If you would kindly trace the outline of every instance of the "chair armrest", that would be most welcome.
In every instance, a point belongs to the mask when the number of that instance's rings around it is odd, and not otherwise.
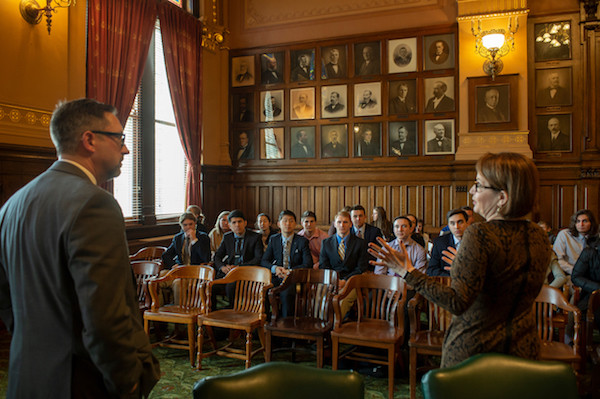
[[[163,281],[165,279],[163,278],[152,278],[154,279],[149,279],[147,282],[147,290],[149,291],[151,299],[151,311],[156,312],[160,306],[160,303],[158,289],[158,285],[159,281]]]

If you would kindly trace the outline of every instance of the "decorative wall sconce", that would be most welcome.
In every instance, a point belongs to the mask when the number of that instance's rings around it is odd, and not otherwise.
[[[22,17],[31,25],[40,23],[42,16],[45,15],[46,19],[48,34],[51,32],[52,13],[57,11],[58,8],[66,8],[76,4],[76,0],[41,0],[46,2],[46,6],[41,8],[35,0],[21,0],[19,6]]]
[[[210,7],[210,16],[208,12],[204,13],[200,19],[203,24],[202,31],[202,47],[214,52],[218,49],[223,50],[229,50],[229,48],[225,46],[225,39],[227,34],[229,34],[229,30],[223,26],[219,25],[217,16],[220,10],[218,7],[222,7],[222,5],[218,4],[216,0],[212,0],[209,5],[208,2],[203,5],[207,8]]]
[[[563,21],[565,22],[552,23],[546,24],[545,28],[539,33],[535,40],[538,42],[548,43],[550,45],[554,47],[558,47],[570,44],[570,21]]]
[[[475,52],[487,60],[483,63],[483,70],[486,74],[491,76],[493,81],[503,68],[503,62],[499,59],[514,49],[514,35],[517,31],[519,26],[518,21],[518,17],[515,17],[515,24],[513,28],[512,23],[512,18],[509,16],[507,32],[503,29],[495,29],[484,31],[481,30],[481,20],[478,21],[477,32],[475,29],[473,20],[471,23],[471,30],[476,39],[475,48]]]

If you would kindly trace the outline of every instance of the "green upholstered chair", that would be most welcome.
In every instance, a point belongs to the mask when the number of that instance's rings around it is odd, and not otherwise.
[[[501,354],[489,353],[474,356],[453,367],[429,371],[422,379],[423,394],[425,399],[496,399],[516,398],[539,399],[578,399],[578,393],[575,374],[570,366],[564,363],[556,362],[535,361]]]
[[[216,398],[221,399],[277,399],[281,398],[292,399],[331,399],[335,398],[354,399],[364,399],[364,378],[356,372],[350,371],[336,371],[321,369],[285,362],[271,362],[258,365],[246,370],[225,376],[216,376],[206,377],[196,383],[193,390],[194,399]]]

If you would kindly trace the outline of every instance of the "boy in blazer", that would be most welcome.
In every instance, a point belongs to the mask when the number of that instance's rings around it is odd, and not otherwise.
[[[167,250],[162,254],[163,269],[171,269],[175,264],[180,265],[197,265],[210,262],[211,258],[210,244],[210,240],[207,234],[202,232],[198,232],[196,227],[197,219],[193,213],[185,212],[180,216],[179,221],[182,231],[176,234]]]

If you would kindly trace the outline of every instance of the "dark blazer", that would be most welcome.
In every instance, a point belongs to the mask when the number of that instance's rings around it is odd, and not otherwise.
[[[174,236],[170,245],[162,255],[163,267],[166,269],[170,269],[174,264],[183,265],[182,252],[184,237],[184,232],[182,231]],[[191,247],[190,261],[192,265],[196,265],[210,262],[211,258],[210,241],[209,236],[205,233],[197,234],[197,241]]]
[[[254,158],[254,153],[253,146],[250,144],[248,144],[245,148],[243,152],[241,154],[240,153],[238,158],[239,160],[252,159]],[[238,150],[242,148],[241,146]]]
[[[238,115],[237,121],[242,122],[252,122],[253,120],[253,114],[251,110],[247,109],[244,111],[240,111],[240,113]]]
[[[563,105],[567,105],[571,103],[570,98],[570,92],[565,88],[560,86],[556,88],[556,92],[554,97],[551,97],[551,92],[550,86],[542,90],[538,91],[536,100],[538,104],[542,106]]]
[[[452,150],[452,141],[446,137],[442,137],[442,144],[441,148],[437,143],[436,139],[429,140],[427,143],[427,152],[431,153],[432,152],[451,152]]]
[[[312,80],[310,74],[310,68],[311,67],[307,66],[307,71],[306,71],[302,68],[299,66],[295,66],[297,67],[293,68],[290,74],[290,79],[292,82],[301,81]]]
[[[266,70],[262,72],[261,77],[261,83],[264,84],[271,84],[278,83],[282,82],[282,74],[277,71],[272,71]],[[274,72],[275,74],[272,73]]]
[[[572,272],[571,279],[574,285],[582,289],[581,296],[577,305],[583,312],[587,311],[589,299],[593,291],[600,289],[600,248],[597,243],[596,243],[584,248],[575,264]],[[600,310],[597,309],[595,316],[597,315]],[[596,326],[599,321],[595,318]]]
[[[326,112],[333,113],[338,112],[344,110],[345,106],[342,104],[341,103],[333,104],[330,103],[324,108]]]
[[[381,230],[377,227],[374,226],[367,223],[365,225],[365,231],[363,239],[366,240],[367,245],[372,242],[377,242],[376,238],[379,237],[383,237]],[[352,227],[351,230],[351,234],[355,235],[354,227]]]
[[[390,102],[390,107],[389,114],[399,114],[416,113],[416,106],[407,98],[403,103],[398,97],[394,97]]]
[[[335,148],[331,142],[328,142],[323,148],[323,155],[326,157],[345,157],[346,153],[345,146],[340,143],[338,143]]]
[[[336,235],[331,236],[323,240],[322,243],[319,261],[319,269],[332,269],[337,272],[339,279],[346,280],[352,276],[360,274],[367,270],[368,264],[367,255],[367,243],[364,239],[360,239],[351,233],[348,238],[348,242],[346,247],[344,260],[341,260],[338,253],[338,245]]]
[[[447,96],[444,96],[440,102],[438,103],[437,107],[434,107],[434,97],[431,97],[428,101],[424,112],[452,112],[455,108],[455,101]]]
[[[304,146],[306,147],[306,152],[304,148],[304,147],[301,143],[297,142],[292,145],[291,150],[291,157],[294,158],[314,157],[314,150],[312,146],[308,145]]]
[[[340,78],[346,77],[345,76],[345,70],[338,63],[338,70],[337,74],[333,67],[333,64],[330,62],[325,65],[325,67],[327,79]]]
[[[417,149],[414,140],[407,140],[404,144],[403,150],[400,148],[401,144],[399,140],[397,140],[391,143],[391,151],[392,155],[398,156],[409,155],[417,155]]]
[[[443,268],[451,265],[442,260],[442,251],[446,250],[449,246],[455,248],[454,239],[453,235],[449,233],[438,237],[434,239],[432,251],[427,270],[427,274],[431,276],[450,276],[450,272]]]
[[[508,119],[498,107],[494,109],[489,108],[485,104],[478,108],[477,118],[477,122],[508,122]]]
[[[379,143],[372,140],[371,142],[367,144],[367,143],[362,140],[358,142],[358,143],[356,151],[356,157],[357,155],[358,157],[360,152],[360,156],[378,156],[380,155],[380,147]]]
[[[152,352],[149,340],[143,329],[128,252],[124,222],[120,207],[112,195],[92,183],[79,167],[58,160],[47,170],[13,195],[0,210],[0,315],[12,336],[10,352],[7,398],[36,398],[43,397],[70,398],[75,384],[81,386],[85,379],[86,393],[95,398],[127,394],[136,383],[146,396],[160,377],[159,365]]]
[[[303,268],[312,268],[313,263],[309,247],[309,241],[304,237],[294,234],[290,250],[290,269]],[[261,265],[269,269],[273,266],[283,266],[283,249],[281,233],[277,233],[270,237],[267,248],[262,257]]]
[[[538,151],[569,151],[570,147],[570,141],[569,136],[561,131],[558,135],[556,140],[552,141],[551,137],[551,133],[547,131],[543,133],[539,136],[538,143]]]
[[[246,229],[242,250],[241,252],[242,256],[241,262],[238,266],[260,265],[263,252],[263,248],[261,235],[250,230]],[[223,237],[220,245],[215,254],[214,263],[215,261],[215,267],[218,271],[217,275],[224,275],[220,271],[221,268],[229,264],[233,264],[235,256],[235,236],[233,232],[227,232]]]
[[[379,74],[380,72],[380,66],[379,61],[373,60],[371,62],[367,64],[364,60],[360,65],[357,71],[357,75],[362,76]]]

